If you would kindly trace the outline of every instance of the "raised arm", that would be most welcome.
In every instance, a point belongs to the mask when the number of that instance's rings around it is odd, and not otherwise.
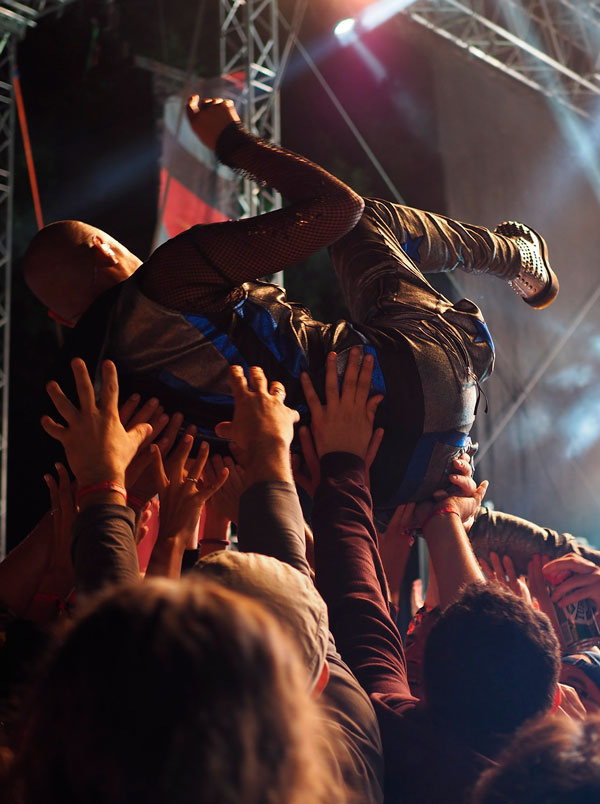
[[[56,382],[48,383],[48,393],[65,424],[61,424],[48,416],[42,417],[42,426],[49,435],[62,443],[71,469],[77,481],[79,513],[74,522],[72,550],[77,591],[85,594],[94,592],[108,583],[118,583],[136,580],[139,574],[134,538],[135,513],[126,505],[125,472],[139,447],[152,432],[151,424],[139,422],[126,431],[120,420],[118,408],[118,383],[116,369],[112,362],[106,361],[102,367],[102,386],[100,400],[96,402],[93,386],[83,360],[76,359],[71,363],[79,400],[79,409],[70,401]]]
[[[289,449],[293,434],[293,424],[298,418],[298,413],[284,405],[285,390],[279,381],[268,384],[262,369],[255,367],[250,368],[250,386],[239,366],[230,368],[230,382],[235,402],[233,422],[224,422],[217,426],[218,434],[232,439],[237,446],[236,455],[244,470],[244,491],[241,496],[239,508],[238,537],[240,549],[245,552],[257,552],[277,558],[308,575],[309,569],[305,554],[304,521],[292,476]]]
[[[171,308],[189,311],[215,301],[212,295],[285,268],[339,239],[358,222],[363,208],[363,199],[328,172],[303,157],[255,137],[243,129],[231,101],[217,100],[201,103],[196,95],[188,103],[188,116],[193,129],[207,147],[216,149],[217,158],[237,171],[250,175],[258,182],[273,186],[291,203],[288,207],[249,219],[193,227],[159,248],[142,269],[140,278],[144,292],[151,298]]]
[[[371,437],[375,410],[381,397],[368,398],[373,359],[367,354],[359,371],[359,350],[351,350],[341,393],[338,392],[335,356],[328,356],[326,376],[326,405],[322,406],[307,375],[303,375],[303,386],[312,416],[312,428],[316,449],[321,461],[321,482],[315,494],[312,518],[315,538],[315,566],[317,587],[328,604],[332,631],[341,654],[375,704],[393,705],[395,709],[415,705],[406,678],[406,667],[401,638],[389,613],[385,578],[378,550],[376,530],[373,522],[371,497],[367,485],[364,460]]]

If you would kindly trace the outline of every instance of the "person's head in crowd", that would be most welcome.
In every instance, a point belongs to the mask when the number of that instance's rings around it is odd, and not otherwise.
[[[309,672],[309,685],[314,694],[319,694],[326,685],[328,678],[328,669],[326,658],[329,635],[327,606],[310,579],[291,566],[272,557],[260,554],[231,551],[219,551],[197,561],[194,572],[215,580],[228,588],[258,600],[271,612],[286,629],[289,637],[294,641]]]
[[[597,804],[600,800],[600,716],[593,716],[581,721],[568,718],[545,718],[524,727],[501,754],[496,765],[482,775],[474,789],[473,804]]]
[[[584,651],[580,653],[563,656],[560,677],[561,683],[571,686],[576,690],[588,714],[600,713],[600,653],[595,651]]]
[[[122,587],[101,597],[77,620],[52,659],[36,690],[17,767],[24,804],[105,804],[177,804],[181,802],[303,802],[344,802],[342,785],[329,765],[325,726],[309,693],[306,670],[295,648],[273,616],[259,603],[210,581],[195,577],[180,581],[157,580],[133,587]]]
[[[25,280],[30,289],[60,323],[73,326],[97,298],[108,289],[129,277],[141,265],[141,261],[124,246],[100,229],[79,221],[65,220],[50,224],[41,229],[32,240],[24,257],[23,266]]]
[[[466,588],[459,599],[448,607],[430,632],[424,653],[424,685],[427,704],[432,714],[472,747],[488,755],[493,755],[520,726],[530,718],[551,709],[554,701],[560,666],[559,644],[548,618],[517,597],[512,592],[497,584],[472,584]]]

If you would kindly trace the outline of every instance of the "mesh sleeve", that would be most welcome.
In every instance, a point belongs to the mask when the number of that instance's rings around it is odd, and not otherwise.
[[[141,269],[140,278],[142,291],[152,299],[175,310],[206,312],[221,309],[227,304],[233,290],[243,283],[286,268],[339,239],[357,223],[363,210],[363,199],[328,172],[301,156],[253,137],[238,125],[232,124],[221,135],[217,148],[219,158],[235,170],[250,176],[260,183],[271,185],[291,202],[288,207],[248,219],[195,226],[161,246]]]

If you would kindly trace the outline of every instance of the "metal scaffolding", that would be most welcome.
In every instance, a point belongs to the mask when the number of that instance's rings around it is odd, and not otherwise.
[[[6,555],[7,478],[9,391],[11,285],[11,251],[12,247],[14,155],[15,143],[15,112],[14,79],[16,71],[16,51],[17,41],[25,36],[28,30],[34,27],[40,18],[61,9],[74,0],[35,0],[31,2],[17,2],[13,0],[5,0],[0,6],[0,559]]]
[[[600,2],[595,0],[464,0],[415,0],[403,12],[416,22],[453,43],[472,56],[485,62],[582,115],[589,114],[590,105],[600,94]]]
[[[2,35],[2,51],[0,55],[0,358],[1,362],[0,369],[0,557],[6,555],[7,475],[9,388],[11,269],[12,214],[14,143],[15,123],[15,109],[13,93],[13,78],[15,67],[15,55],[16,45],[15,36],[3,30]]]
[[[280,66],[278,27],[278,0],[220,0],[220,74],[237,76],[243,84],[241,116],[247,129],[275,143],[280,143],[280,106],[277,82]],[[278,208],[282,205],[279,193],[263,187],[258,187],[246,178],[241,181],[239,200],[243,217],[249,217]]]

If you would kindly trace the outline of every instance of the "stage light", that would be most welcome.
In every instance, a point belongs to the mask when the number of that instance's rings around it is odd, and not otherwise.
[[[342,39],[346,39],[353,30],[356,24],[356,20],[352,18],[347,18],[338,22],[334,29],[334,33],[338,38]]]
[[[416,0],[378,0],[365,8],[360,16],[361,25],[367,30],[371,30],[381,25],[411,5]]]

